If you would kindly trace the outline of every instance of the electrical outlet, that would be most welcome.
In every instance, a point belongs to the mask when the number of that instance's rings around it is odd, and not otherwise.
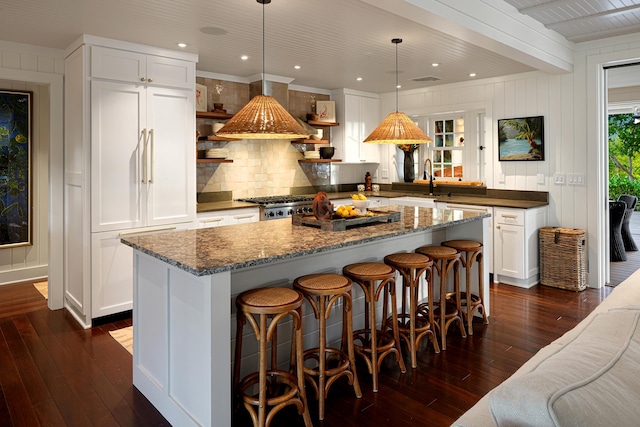
[[[537,184],[542,185],[544,185],[545,181],[544,177],[545,178],[543,173],[538,173],[537,176]]]
[[[564,185],[565,183],[565,174],[561,173],[555,173],[554,176],[554,184],[557,185]]]
[[[386,179],[390,176],[389,175],[388,169],[382,169],[382,172],[381,173],[382,179]]]
[[[505,175],[504,173],[500,173],[499,176],[498,182],[501,183],[505,183]]]

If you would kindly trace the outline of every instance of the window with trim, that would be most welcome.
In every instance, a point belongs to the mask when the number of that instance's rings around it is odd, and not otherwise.
[[[459,117],[457,118],[439,118],[433,121],[433,127],[434,133],[433,138],[434,142],[431,148],[432,152],[433,173],[434,177],[463,178],[464,134],[464,118]]]

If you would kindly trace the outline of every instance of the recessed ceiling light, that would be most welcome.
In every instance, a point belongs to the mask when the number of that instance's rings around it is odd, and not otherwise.
[[[186,48],[187,46],[187,44],[183,42],[179,42],[178,44],[177,42],[177,46],[181,48]]]
[[[300,65],[294,65],[294,68],[298,70],[302,68],[301,67]]]
[[[471,73],[470,72],[469,77],[475,77],[476,75],[476,73]]]
[[[432,63],[432,65],[431,63],[432,67],[438,67],[439,65],[439,63]]]
[[[361,77],[357,77],[356,79],[357,81],[361,81],[364,79]]]
[[[396,87],[397,89],[398,87],[398,89],[402,87],[399,83]]]
[[[216,27],[203,27],[199,30],[203,33],[210,35],[224,35],[228,33],[228,31],[222,28]]]
[[[244,61],[248,60],[248,56],[246,55],[242,55],[241,58],[241,60],[245,60]]]

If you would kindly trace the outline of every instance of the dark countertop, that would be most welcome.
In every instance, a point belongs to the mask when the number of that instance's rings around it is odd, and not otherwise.
[[[364,194],[369,198],[382,197],[389,198],[404,197],[408,196],[429,199],[435,199],[436,202],[454,203],[472,205],[526,209],[539,207],[548,205],[548,201],[519,199],[513,198],[494,197],[479,195],[467,195],[459,194],[430,196],[425,194],[411,191],[380,191],[376,193],[368,191]],[[245,202],[227,201],[215,202],[199,203],[197,207],[197,213],[229,209],[234,209],[252,207],[256,207],[257,205]],[[330,199],[338,199],[349,198],[351,194],[358,192],[356,191],[344,192],[327,193]]]
[[[417,232],[432,231],[470,222],[490,216],[484,213],[452,209],[418,208],[418,216],[416,221],[415,208],[399,206],[382,207],[378,210],[401,211],[400,221],[357,227],[343,231],[325,231],[313,227],[293,225],[291,218],[240,224],[229,227],[203,228],[123,238],[122,243],[194,275],[201,276],[249,267],[357,245],[383,239],[391,238]],[[405,214],[410,220],[405,222]]]

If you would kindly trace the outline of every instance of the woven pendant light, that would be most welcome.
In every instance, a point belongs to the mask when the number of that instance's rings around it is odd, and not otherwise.
[[[391,40],[396,46],[396,111],[389,114],[364,141],[366,143],[389,144],[420,144],[432,142],[432,139],[425,134],[406,114],[398,111],[398,45],[403,40],[399,38],[395,38]]]
[[[256,0],[263,5],[263,76],[262,95],[257,95],[237,113],[215,134],[219,137],[243,139],[291,139],[308,138],[309,134],[304,129],[286,109],[273,97],[264,95],[265,57],[265,36],[264,13],[264,5],[269,4],[272,0]]]

